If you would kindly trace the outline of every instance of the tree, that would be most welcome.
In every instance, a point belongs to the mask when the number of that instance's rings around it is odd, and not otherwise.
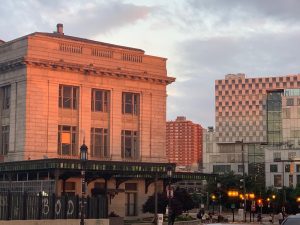
[[[168,199],[166,195],[162,193],[158,193],[157,195],[158,199],[158,205],[157,209],[158,213],[162,213],[164,214],[166,210],[166,208],[168,204]],[[151,195],[153,196],[149,196],[149,197],[143,206],[143,212],[145,213],[147,212],[155,214],[155,195]]]
[[[184,211],[187,211],[194,208],[194,203],[191,196],[185,189],[181,189],[177,188],[174,192],[174,196],[171,200],[171,208],[177,217],[179,215]],[[168,199],[165,193],[158,193],[158,213],[165,213],[167,205],[168,205]],[[143,206],[143,212],[155,213],[155,195],[151,195],[153,196],[149,196],[149,197]]]
[[[177,188],[174,193],[174,198],[180,202],[182,207],[183,212],[184,211],[187,211],[193,209],[195,205],[193,200],[190,194],[184,189]]]

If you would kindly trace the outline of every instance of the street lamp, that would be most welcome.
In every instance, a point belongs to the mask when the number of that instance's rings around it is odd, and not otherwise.
[[[214,206],[216,198],[216,197],[213,193],[211,197],[212,201],[213,209],[213,215],[214,213]]]
[[[274,214],[275,208],[275,203],[276,195],[273,194],[271,197],[272,199],[272,224],[274,221],[274,216],[275,212]]]
[[[172,193],[171,187],[172,171],[172,167],[170,166],[168,166],[167,169],[168,186],[168,224],[170,225],[172,224],[171,217],[171,201],[172,195],[171,197]]]
[[[80,158],[82,171],[81,169],[82,190],[81,205],[81,209],[80,209],[81,214],[80,225],[84,225],[85,223],[84,218],[85,220],[85,204],[86,186],[85,176],[86,170],[86,162],[88,159],[88,148],[85,144],[85,141],[83,141],[83,143],[81,147],[80,148]]]
[[[221,205],[222,201],[221,203],[222,198],[221,191],[221,183],[217,183],[218,194],[219,204],[219,215],[221,215],[222,211],[222,203]]]
[[[249,199],[251,203],[250,218],[250,223],[251,221],[251,214],[253,217],[253,223],[254,221],[254,216],[256,208],[255,205],[255,194],[253,193],[249,193],[248,195],[248,199]]]
[[[238,191],[228,191],[228,193],[227,193],[229,198],[235,198],[239,196],[239,195]],[[235,205],[233,202],[231,205],[232,213],[233,218],[232,216],[232,222],[234,222],[234,213]]]
[[[300,197],[297,197],[296,201],[298,204],[298,208],[300,211]]]

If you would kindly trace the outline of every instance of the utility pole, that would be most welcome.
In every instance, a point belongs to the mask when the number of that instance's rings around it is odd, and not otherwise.
[[[244,151],[244,145],[243,138],[241,141],[237,141],[235,142],[241,144],[242,161],[243,171],[242,170],[243,181],[243,188],[244,204],[243,208],[244,212],[244,222],[246,222],[246,208],[247,210],[246,203],[246,191],[245,176],[245,166]]]
[[[158,223],[158,214],[157,216],[158,212],[158,197],[157,188],[157,184],[158,176],[156,172],[155,177],[155,187],[154,185],[155,191],[154,189],[155,195],[155,211],[154,209],[155,213],[154,219],[155,225],[159,224]]]

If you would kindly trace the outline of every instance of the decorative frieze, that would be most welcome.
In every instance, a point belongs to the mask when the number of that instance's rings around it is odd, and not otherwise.
[[[111,58],[113,57],[113,51],[100,49],[93,48],[91,52],[91,55],[94,56],[100,57]]]
[[[140,55],[136,55],[125,53],[123,53],[122,56],[122,60],[124,61],[128,61],[138,63],[142,63],[143,61],[143,57]]]
[[[65,52],[80,54],[82,54],[82,46],[71,44],[64,43],[60,43],[59,46],[59,50]]]
[[[59,70],[64,71],[68,71],[86,74],[87,75],[106,76],[126,79],[133,80],[139,80],[156,83],[163,84],[169,84],[175,81],[175,78],[171,77],[161,78],[162,77],[157,78],[146,73],[140,73],[121,70],[123,71],[121,73],[120,70],[111,70],[105,69],[101,67],[96,67],[91,64],[90,65],[86,65],[71,63],[63,61],[53,61],[41,59],[27,58],[19,58],[19,59],[0,64],[0,75],[2,72],[6,72],[20,66],[28,65],[36,67],[42,67],[50,69],[57,71]]]

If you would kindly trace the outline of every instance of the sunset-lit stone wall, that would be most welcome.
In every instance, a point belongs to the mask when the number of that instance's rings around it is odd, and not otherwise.
[[[34,33],[19,39],[0,45],[0,62],[2,66],[7,64],[14,65],[14,61],[20,60],[20,64],[13,69],[1,70],[0,85],[11,85],[11,102],[9,112],[6,117],[2,117],[2,124],[8,124],[10,128],[8,153],[4,160],[9,161],[57,157],[72,158],[78,158],[78,155],[66,156],[58,155],[58,125],[76,126],[76,145],[77,153],[84,138],[86,144],[90,148],[91,134],[91,126],[98,126],[107,128],[109,133],[109,154],[106,160],[123,160],[121,153],[121,130],[138,130],[138,144],[139,154],[131,160],[135,161],[166,162],[166,144],[165,140],[166,132],[166,85],[176,80],[167,76],[166,65],[166,59],[152,56],[145,55],[143,50],[114,45],[56,34],[46,33]],[[78,87],[78,109],[64,109],[59,106],[59,85],[67,85]],[[107,113],[96,113],[91,111],[91,93],[94,88],[109,91],[109,109]],[[123,92],[137,93],[139,97],[138,115],[122,114],[122,96]],[[93,158],[90,154],[90,158],[102,160],[102,158]],[[16,48],[12,54],[12,48]],[[6,47],[7,51],[2,51]]]

